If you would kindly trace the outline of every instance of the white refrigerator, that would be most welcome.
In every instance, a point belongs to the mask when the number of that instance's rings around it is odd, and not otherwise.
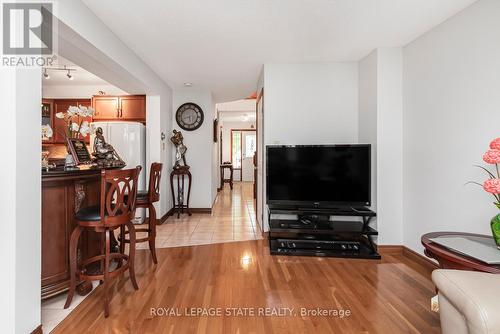
[[[90,142],[92,148],[94,137],[94,130],[98,127],[102,127],[104,137],[107,143],[111,145],[126,164],[125,169],[134,168],[139,165],[143,168],[139,176],[138,190],[146,190],[145,174],[147,173],[146,168],[146,144],[145,127],[142,123],[136,122],[123,122],[94,122],[90,124],[91,130],[92,128]],[[137,209],[135,223],[139,224],[143,222],[145,218],[145,209]]]

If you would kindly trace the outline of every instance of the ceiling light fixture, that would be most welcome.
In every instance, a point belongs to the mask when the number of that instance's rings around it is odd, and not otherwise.
[[[73,80],[74,78],[71,74],[71,69],[68,69],[67,68],[65,64],[64,67],[64,69],[67,69],[67,71],[66,77],[67,76],[69,80]]]
[[[66,75],[69,80],[73,80],[74,78],[73,74],[72,76],[72,71],[76,71],[76,69],[72,68],[68,68],[67,65],[62,66],[64,67],[50,67],[44,68],[43,77],[46,79],[50,79],[49,71],[62,71],[66,72]]]
[[[193,85],[193,83],[189,82],[185,82],[184,85],[186,87],[192,87]]]

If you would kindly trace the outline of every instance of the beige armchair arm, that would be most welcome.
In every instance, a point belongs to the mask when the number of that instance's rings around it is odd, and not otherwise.
[[[500,275],[479,272],[452,270],[443,270],[439,269],[432,272],[432,279],[439,291],[439,304],[441,325],[443,334],[500,334]]]

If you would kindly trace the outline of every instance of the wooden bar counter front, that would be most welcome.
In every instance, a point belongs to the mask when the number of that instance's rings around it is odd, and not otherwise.
[[[41,276],[42,294],[42,300],[68,290],[70,281],[69,268],[69,248],[70,236],[75,226],[74,215],[80,208],[99,204],[100,194],[100,169],[91,169],[71,171],[60,169],[42,171],[42,272]],[[100,236],[93,231],[85,231],[80,239],[78,258],[86,258],[99,254],[100,248]],[[82,295],[89,293],[93,286],[89,283],[82,283],[77,287],[77,292]]]

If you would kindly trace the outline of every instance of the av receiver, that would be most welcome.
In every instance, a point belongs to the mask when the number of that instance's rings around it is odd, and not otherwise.
[[[355,252],[360,250],[360,242],[354,241],[338,241],[316,240],[308,240],[286,239],[276,239],[271,241],[271,248],[275,250],[297,249],[310,250],[314,249],[319,250],[331,250],[342,251]]]

